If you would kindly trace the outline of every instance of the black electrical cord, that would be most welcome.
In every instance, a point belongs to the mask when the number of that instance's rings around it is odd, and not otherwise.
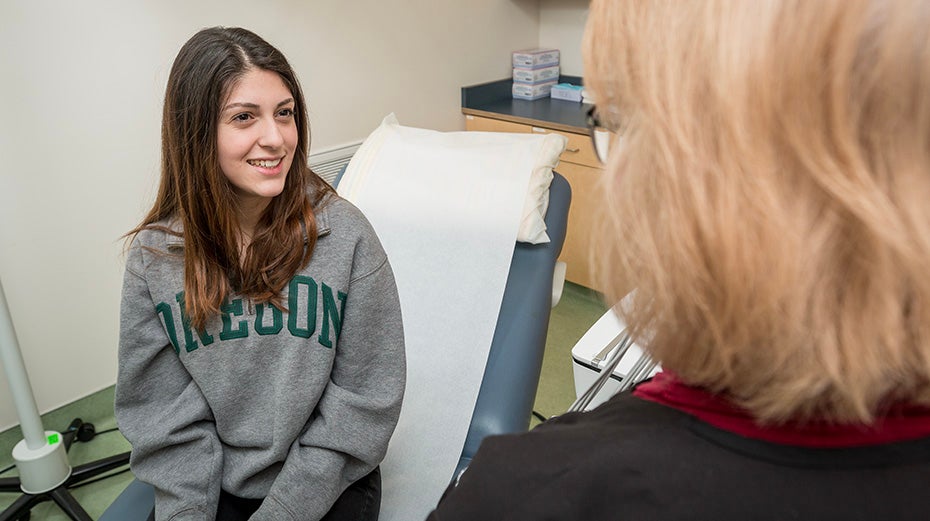
[[[70,489],[74,489],[86,486],[118,475],[123,474],[131,470],[128,466],[126,468],[109,474],[103,475],[91,480],[83,481],[79,483],[69,486]]]
[[[540,421],[543,422],[547,421],[547,418],[540,413],[534,410],[533,409],[532,414],[532,415]]]
[[[15,464],[13,464],[1,469],[0,470],[0,475],[1,475],[15,468]]]
[[[118,428],[113,428],[98,432],[96,432],[93,424],[88,422],[84,422],[79,418],[74,419],[64,432],[65,433],[75,433],[74,440],[78,442],[89,442],[95,437],[99,435],[118,431]]]

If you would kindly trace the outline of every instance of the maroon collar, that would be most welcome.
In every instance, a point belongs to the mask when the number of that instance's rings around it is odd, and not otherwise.
[[[804,423],[794,422],[772,426],[761,426],[743,409],[733,404],[723,395],[714,394],[699,388],[685,385],[672,373],[666,371],[656,374],[653,379],[637,386],[633,392],[634,396],[679,410],[720,429],[746,437],[779,444],[816,448],[843,448],[876,445],[916,439],[930,436],[930,408],[906,404],[899,404],[891,407],[871,425],[859,424],[839,424],[815,419]]]

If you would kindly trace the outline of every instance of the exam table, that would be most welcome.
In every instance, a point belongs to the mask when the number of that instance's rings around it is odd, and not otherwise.
[[[528,429],[542,364],[551,307],[557,302],[564,279],[564,270],[557,270],[556,265],[565,237],[572,190],[564,177],[554,172],[545,221],[551,242],[540,244],[516,243],[489,355],[472,418],[456,471],[449,480],[467,467],[485,436],[524,431]],[[99,521],[145,521],[154,507],[154,489],[149,485],[135,479],[103,514]]]

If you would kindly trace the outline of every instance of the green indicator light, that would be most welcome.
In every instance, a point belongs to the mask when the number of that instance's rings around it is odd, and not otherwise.
[[[48,436],[48,441],[49,445],[54,445],[58,443],[59,443],[59,433],[55,433]]]

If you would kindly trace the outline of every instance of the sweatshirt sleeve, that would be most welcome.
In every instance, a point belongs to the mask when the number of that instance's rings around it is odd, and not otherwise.
[[[249,520],[254,521],[313,521],[321,519],[347,487],[373,470],[382,460],[399,417],[406,376],[403,333],[399,301],[392,271],[382,252],[382,261],[374,270],[351,281],[346,302],[341,332],[337,341],[335,359],[329,382],[303,434],[292,444],[285,462],[261,507]]]
[[[137,478],[154,486],[156,502],[156,519],[172,521],[214,521],[221,484],[222,454],[211,412],[202,393],[182,364],[169,340],[143,274],[142,248],[135,246],[129,252],[122,294],[120,324],[118,374],[115,401],[115,412],[120,430],[132,446],[131,469]]]

